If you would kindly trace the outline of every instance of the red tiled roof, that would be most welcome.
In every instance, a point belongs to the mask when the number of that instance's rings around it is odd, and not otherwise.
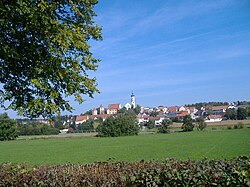
[[[229,107],[227,106],[214,106],[213,105],[212,110],[225,110]]]
[[[88,116],[86,115],[79,115],[81,116],[76,116],[76,121],[88,120],[86,119],[88,119]]]
[[[187,111],[182,111],[180,112],[179,112],[175,115],[178,117],[183,117],[189,114]]]
[[[177,107],[176,106],[172,106],[168,108],[168,112],[171,113],[173,113],[177,111]]]
[[[152,121],[159,120],[160,120],[160,116],[152,117],[154,116],[149,116],[149,120],[154,120]]]
[[[211,119],[215,119],[222,118],[222,116],[220,115],[209,115],[210,120]]]
[[[138,118],[149,118],[149,115],[142,114],[138,114],[137,117]]]
[[[120,109],[120,104],[109,104],[108,107],[108,109],[118,109],[116,110]]]

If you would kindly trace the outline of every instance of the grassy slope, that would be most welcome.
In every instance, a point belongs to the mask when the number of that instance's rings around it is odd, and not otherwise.
[[[23,162],[33,164],[43,164],[74,163],[90,163],[96,161],[105,161],[111,158],[115,160],[134,161],[143,159],[148,160],[157,159],[163,159],[167,157],[174,157],[180,159],[201,159],[205,157],[212,159],[227,159],[242,155],[246,155],[250,156],[250,129],[242,129],[240,130],[227,130],[202,132],[180,133],[167,134],[143,135],[129,137],[107,138],[70,138],[50,139],[28,140],[23,140],[4,142],[0,142],[0,163],[5,162]]]

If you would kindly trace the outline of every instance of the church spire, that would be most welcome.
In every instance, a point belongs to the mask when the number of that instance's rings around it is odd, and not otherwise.
[[[135,100],[135,96],[132,90],[131,99],[131,108],[135,108],[136,107]]]

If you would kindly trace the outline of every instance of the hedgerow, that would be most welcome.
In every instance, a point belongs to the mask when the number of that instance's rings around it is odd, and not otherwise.
[[[174,159],[168,159],[164,161],[143,161],[130,163],[124,162],[102,162],[84,165],[76,164],[55,165],[45,166],[32,166],[21,164],[17,164],[5,163],[0,165],[0,186],[250,186],[250,157],[238,157],[231,160],[211,160],[205,159],[198,161],[181,161]]]

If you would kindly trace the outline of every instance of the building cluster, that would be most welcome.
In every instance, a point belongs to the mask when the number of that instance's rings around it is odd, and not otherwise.
[[[90,115],[82,115],[76,116],[76,125],[80,124],[87,121],[88,120],[93,119],[91,120],[101,119],[104,121],[109,117],[117,114],[120,109],[122,109],[122,108],[121,104],[117,103],[115,104],[109,104],[107,108],[104,108],[104,107],[101,103],[100,107],[92,109],[92,114]],[[131,103],[126,103],[124,106],[125,109],[127,110],[132,109],[136,107],[135,100],[135,96],[132,92],[131,99]]]
[[[138,124],[143,124],[150,121],[150,120],[155,122],[155,125],[160,125],[164,119],[172,119],[174,118],[178,120],[182,120],[186,115],[190,115],[194,119],[201,117],[205,118],[205,122],[217,122],[222,121],[227,109],[234,109],[237,107],[233,104],[229,105],[215,106],[204,106],[199,109],[193,106],[172,106],[168,107],[164,106],[152,107],[145,107],[141,106],[139,114],[137,114],[137,118]],[[109,104],[106,109],[102,104],[100,107],[92,109],[92,115],[82,115],[76,116],[76,124],[80,124],[90,119],[94,120],[99,118],[105,121],[109,117],[117,114],[119,110],[123,108],[127,110],[132,109],[136,107],[135,96],[132,92],[131,99],[131,103],[126,103],[123,107],[120,103],[114,104]]]

